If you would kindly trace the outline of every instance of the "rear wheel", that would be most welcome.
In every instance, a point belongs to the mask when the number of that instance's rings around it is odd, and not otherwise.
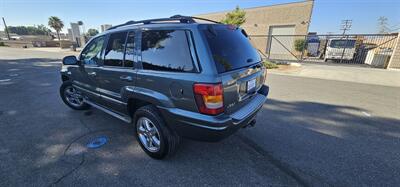
[[[175,132],[171,130],[165,125],[164,121],[160,115],[155,107],[151,105],[147,105],[140,108],[135,112],[134,116],[135,132],[137,140],[144,151],[151,157],[157,159],[162,159],[173,154],[177,149],[179,142],[180,138]]]
[[[65,104],[69,106],[71,108],[77,110],[84,110],[89,108],[90,106],[86,103],[84,102],[83,95],[77,89],[73,87],[71,82],[67,81],[65,82],[64,82],[60,88],[60,95]]]

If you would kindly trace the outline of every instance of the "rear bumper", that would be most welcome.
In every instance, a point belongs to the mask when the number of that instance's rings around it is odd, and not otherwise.
[[[262,107],[266,100],[269,90],[269,86],[263,85],[259,92],[248,99],[252,99],[249,103],[236,112],[229,115],[223,114],[216,116],[211,116],[175,108],[169,108],[159,107],[161,113],[169,127],[173,129],[181,136],[192,139],[203,141],[218,141],[223,139],[234,133],[240,128],[249,125],[254,120],[257,113]]]

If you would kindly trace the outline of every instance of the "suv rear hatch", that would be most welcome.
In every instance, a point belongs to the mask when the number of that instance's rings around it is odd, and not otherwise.
[[[244,30],[231,25],[209,24],[211,25],[202,25],[200,28],[207,41],[215,65],[218,72],[221,77],[223,88],[223,100],[225,113],[230,114],[238,110],[248,103],[257,92],[263,84],[264,82],[266,72],[264,66],[262,66],[262,60],[259,53],[257,51],[251,44]]]

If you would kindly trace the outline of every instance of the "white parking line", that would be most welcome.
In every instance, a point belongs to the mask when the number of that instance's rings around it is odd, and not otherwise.
[[[0,79],[0,82],[7,82],[11,80],[12,79]]]
[[[364,111],[362,112],[365,116],[370,117],[371,117],[371,114],[368,113]]]
[[[13,74],[9,74],[9,76],[14,77],[19,76],[19,74],[15,74],[17,73]]]

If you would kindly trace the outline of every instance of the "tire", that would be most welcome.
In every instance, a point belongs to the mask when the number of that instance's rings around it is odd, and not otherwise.
[[[83,97],[76,89],[72,87],[72,83],[69,81],[65,81],[61,86],[59,91],[60,93],[60,95],[64,103],[71,108],[75,110],[85,110],[90,108],[90,105],[84,102],[83,101]],[[68,98],[67,93],[66,95],[67,90],[72,90],[70,89],[74,89],[76,93],[75,95],[80,95],[75,97],[80,97],[80,99],[74,98],[80,101],[82,102],[80,103],[74,103],[69,99]]]
[[[157,109],[152,105],[146,105],[136,110],[135,114],[133,119],[136,138],[141,147],[145,152],[146,154],[155,159],[162,159],[168,156],[172,156],[176,151],[178,147],[180,141],[180,137],[173,131],[168,128],[165,124],[164,120],[160,115]],[[152,130],[148,130],[147,132],[142,132],[147,128],[141,128],[147,119],[148,123]],[[145,143],[150,141],[152,143]],[[153,127],[156,127],[155,131]],[[156,145],[158,140],[158,146]],[[149,144],[150,146],[145,145]],[[155,133],[159,133],[155,135]]]

